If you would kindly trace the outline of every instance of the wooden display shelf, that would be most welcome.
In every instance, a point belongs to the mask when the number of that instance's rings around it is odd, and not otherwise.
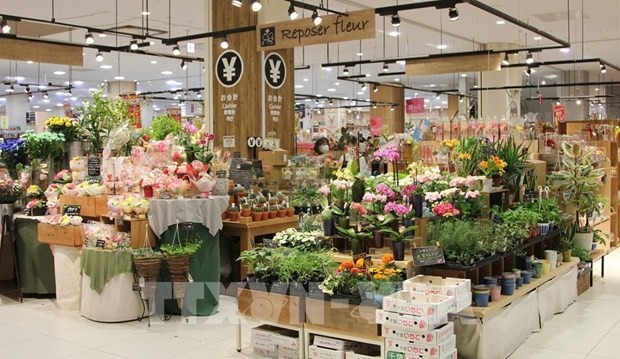
[[[311,336],[316,335],[331,337],[339,339],[361,343],[375,345],[380,348],[381,358],[384,358],[384,338],[380,336],[373,336],[359,335],[355,330],[355,328],[349,328],[346,330],[332,329],[305,323],[304,327],[306,348],[306,358],[309,358],[309,351],[308,349],[311,344]]]
[[[239,315],[256,320],[271,323],[277,323],[274,325],[284,325],[297,328],[302,327],[305,321],[305,315],[306,309],[304,296],[295,296],[247,288],[238,288],[237,293],[237,310]]]
[[[354,332],[356,337],[362,338],[366,341],[372,341],[377,342],[382,340],[379,326],[376,322],[377,305],[367,305],[363,303],[352,303],[345,299],[338,299],[326,300],[310,296],[306,298],[305,303],[306,319],[305,324],[324,331],[338,333]]]
[[[107,203],[108,201],[108,196],[104,195],[95,197],[85,196],[72,196],[60,195],[59,202],[59,208],[63,209],[64,205],[80,205],[80,216],[85,217],[94,218],[98,218],[108,213],[109,212]]]
[[[38,241],[42,243],[75,247],[81,247],[83,243],[83,235],[82,226],[75,226],[71,225],[67,226],[54,225],[39,223],[38,226]]]
[[[549,274],[544,276],[541,278],[532,278],[532,281],[528,284],[523,285],[523,286],[515,291],[514,295],[510,296],[502,295],[499,301],[489,303],[488,307],[470,307],[474,317],[479,318],[488,318],[501,309],[505,307],[549,281],[559,276],[569,272],[573,268],[577,266],[579,262],[579,258],[573,257],[570,262],[560,263],[561,265]],[[463,314],[467,314],[468,309],[461,313]]]
[[[101,223],[113,224],[116,231],[121,232],[130,233],[130,244],[131,248],[144,248],[146,236],[148,231],[148,243],[150,247],[154,247],[156,243],[156,237],[153,231],[148,226],[148,218],[142,219],[137,218],[125,219],[113,218],[111,219],[107,216],[101,216]]]

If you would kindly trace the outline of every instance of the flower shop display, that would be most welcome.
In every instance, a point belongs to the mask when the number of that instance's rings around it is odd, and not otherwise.
[[[0,162],[2,162],[12,178],[21,178],[20,174],[18,170],[21,165],[21,169],[29,163],[27,154],[26,143],[23,139],[10,139],[0,143]]]
[[[170,279],[173,284],[173,290],[174,296],[177,300],[179,307],[183,308],[183,299],[185,295],[185,291],[189,278],[188,278],[190,263],[194,254],[197,252],[201,245],[200,240],[187,240],[181,243],[178,232],[178,226],[176,237],[178,241],[168,244],[162,244],[159,249],[164,255],[164,259],[167,265],[169,275]]]
[[[81,138],[80,126],[79,128],[78,120],[74,118],[62,117],[55,117],[51,117],[44,122],[45,126],[48,131],[53,133],[62,134],[66,142],[67,141],[75,141]]]

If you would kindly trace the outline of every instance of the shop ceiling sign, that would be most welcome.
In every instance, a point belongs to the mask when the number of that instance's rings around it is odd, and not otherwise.
[[[323,16],[323,21],[319,26],[315,25],[312,18],[308,18],[296,20],[265,24],[258,27],[258,51],[265,51],[311,45],[374,38],[376,33],[375,13],[373,9],[348,13],[348,16],[344,15],[329,15]]]
[[[432,57],[408,60],[406,64],[406,75],[411,76],[431,75],[451,73],[459,73],[485,71],[501,71],[501,63],[502,59],[501,54],[497,53],[485,54],[466,55],[443,57]]]

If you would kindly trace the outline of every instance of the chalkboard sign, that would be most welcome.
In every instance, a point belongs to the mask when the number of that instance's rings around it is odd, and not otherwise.
[[[63,208],[63,214],[65,214],[69,216],[78,216],[80,215],[81,207],[80,205],[69,204],[65,204]]]
[[[443,251],[440,247],[434,246],[427,247],[419,247],[411,249],[415,268],[416,267],[428,266],[445,263]]]
[[[89,157],[87,163],[87,172],[88,176],[94,176],[92,177],[100,176],[101,174],[101,159],[98,157]]]
[[[89,183],[90,184],[100,184],[101,182],[102,177],[100,176],[90,176],[90,175],[85,177],[85,181]]]
[[[264,177],[263,167],[262,162],[262,160],[254,160],[253,162],[253,166],[255,174],[256,174],[256,178],[259,178]]]
[[[105,246],[105,240],[98,239],[96,242],[96,247],[100,248],[104,248]]]

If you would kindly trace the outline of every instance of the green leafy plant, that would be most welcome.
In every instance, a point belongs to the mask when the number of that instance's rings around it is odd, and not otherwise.
[[[397,231],[396,231],[390,228],[385,228],[378,230],[382,233],[387,234],[391,237],[394,242],[402,242],[407,236],[410,233],[418,227],[416,225],[412,225],[407,227],[402,226],[401,225]]]
[[[162,140],[166,138],[170,134],[177,136],[182,130],[182,126],[180,122],[174,119],[164,115],[155,117],[151,126],[151,134],[153,139],[158,140]]]
[[[593,242],[602,244],[604,247],[606,244],[606,239],[607,237],[603,231],[599,229],[595,229],[593,232],[594,236],[593,237]]]
[[[197,241],[187,241],[181,245],[172,243],[168,244],[162,244],[159,249],[164,255],[169,256],[180,256],[193,255],[198,251],[201,246],[201,242]]]
[[[60,133],[45,132],[37,133],[32,131],[28,131],[20,137],[25,141],[27,152],[31,160],[38,159],[44,160],[48,158],[57,159],[62,156],[63,148],[63,144],[65,141],[64,135]]]
[[[443,250],[447,260],[452,262],[461,263],[467,265],[473,264],[477,260],[482,258],[486,253],[485,247],[479,239],[478,228],[478,223],[472,221],[453,220],[449,221],[438,221],[429,223],[427,243],[438,244]]]
[[[580,262],[585,263],[589,261],[590,261],[590,257],[591,253],[590,251],[586,249],[581,247],[575,246],[572,250],[572,256],[576,257],[580,259]]]
[[[163,257],[163,253],[158,251],[154,251],[153,249],[149,248],[137,248],[135,249],[131,249],[132,255],[137,258],[159,258]]]
[[[494,148],[497,156],[503,160],[507,165],[504,169],[505,173],[503,177],[503,181],[507,186],[511,193],[517,193],[522,179],[523,179],[525,167],[525,162],[528,155],[528,149],[521,144],[518,144],[511,135],[507,140],[501,140],[496,142]]]
[[[333,214],[331,209],[329,208],[331,207],[327,207],[323,209],[321,213],[321,217],[323,221],[328,221],[333,219]]]

